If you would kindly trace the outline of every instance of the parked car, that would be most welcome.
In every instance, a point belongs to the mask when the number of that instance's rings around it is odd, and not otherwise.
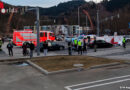
[[[130,35],[125,35],[126,41],[126,42],[130,42]]]
[[[54,36],[56,37],[56,41],[63,41],[63,40],[62,36]]]
[[[68,36],[69,37],[65,37],[65,41],[67,42],[71,42],[72,40],[76,39],[76,37]]]
[[[112,44],[107,42],[103,40],[99,40],[95,41],[97,42],[97,48],[111,48],[113,45]],[[92,41],[92,43],[91,41],[89,45],[87,45],[91,48],[94,48],[94,41]]]
[[[48,50],[51,51],[60,50],[64,50],[66,48],[62,45],[60,45],[54,42],[53,41],[49,47],[48,45]],[[43,52],[43,43],[40,43],[40,51]]]

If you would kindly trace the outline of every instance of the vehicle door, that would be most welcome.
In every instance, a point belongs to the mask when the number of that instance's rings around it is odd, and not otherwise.
[[[104,42],[103,44],[102,40],[98,40],[97,43],[97,47],[101,48],[104,47]]]
[[[106,41],[102,40],[101,43],[102,41],[102,47],[105,48],[109,45],[108,44]]]

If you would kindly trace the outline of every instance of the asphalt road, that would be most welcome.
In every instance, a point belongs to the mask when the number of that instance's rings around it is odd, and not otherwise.
[[[71,72],[58,74],[52,75],[47,75],[49,76],[44,75],[35,69],[30,66],[20,66],[12,64],[3,64],[5,65],[0,65],[0,89],[3,90],[130,90],[128,89],[123,89],[130,87],[130,66],[128,65],[122,65],[110,67],[97,69],[93,69],[79,72]]]
[[[129,90],[130,84],[130,65],[124,65],[124,64],[116,66],[104,68],[97,69],[93,69],[79,72],[73,72],[63,73],[52,75],[47,75],[49,76],[44,75],[35,69],[28,65],[26,66],[21,66],[13,64],[7,64],[0,62],[0,90]],[[89,49],[88,52],[83,54],[86,55],[100,57],[104,57],[118,59],[128,59],[130,60],[129,54],[130,50],[130,46],[127,46],[127,49],[123,49],[122,47],[116,47],[104,49],[98,49],[98,51],[97,52],[93,52],[93,49]],[[11,59],[23,57],[22,54],[22,49],[18,47],[14,47],[14,55],[13,57],[9,57],[8,54],[6,47],[6,43],[4,44],[2,48],[3,48],[3,52],[0,52],[0,59]],[[68,54],[67,50],[63,50],[65,51],[59,51],[49,52],[48,55],[66,55]],[[76,54],[77,56],[77,52],[73,52],[75,56]],[[34,56],[36,56],[36,53],[34,53]],[[41,55],[42,56],[43,56],[42,52]]]
[[[103,48],[97,49],[97,53],[96,51],[95,53],[93,49],[88,49],[88,52],[83,53],[83,55],[93,56],[106,58],[119,59],[125,59],[130,60],[130,44],[128,44],[126,49],[124,49],[120,46],[109,48]],[[14,53],[14,56],[13,57],[9,57],[8,55],[8,51],[6,47],[7,43],[6,43],[2,46],[3,52],[0,52],[0,60],[4,59],[8,59],[21,58],[29,58],[29,56],[23,57],[22,52],[22,48],[20,47],[16,47],[16,45],[13,49]],[[68,53],[67,46],[65,42],[59,42],[57,43],[63,44],[67,47],[66,48],[65,50],[53,51],[49,51],[47,55],[48,56],[64,55],[68,55]],[[78,52],[73,51],[73,53],[72,51],[73,55],[78,55]],[[34,57],[39,57],[35,51],[34,53]],[[41,51],[40,56],[44,56],[43,51],[42,53]]]

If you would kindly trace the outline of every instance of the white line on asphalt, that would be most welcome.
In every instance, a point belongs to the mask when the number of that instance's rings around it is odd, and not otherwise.
[[[69,90],[73,90],[71,88],[67,87],[65,87],[65,89]]]
[[[113,84],[121,82],[130,81],[130,79],[123,79],[125,80],[121,80],[112,82],[100,84],[90,86],[81,88],[75,89],[73,90],[82,90],[92,88],[102,86]]]
[[[84,85],[96,83],[105,81],[117,79],[123,78],[130,77],[130,75],[127,75],[123,76],[117,77],[106,79],[101,80],[90,82],[84,83],[73,85],[64,87],[68,90],[73,90],[69,88],[74,87]]]

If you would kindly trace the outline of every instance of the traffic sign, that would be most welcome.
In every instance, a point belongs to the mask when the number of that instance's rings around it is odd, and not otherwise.
[[[7,11],[3,8],[2,10],[1,8],[1,13],[5,14],[6,12]]]
[[[129,25],[129,30],[130,28],[130,22],[128,23]]]
[[[3,9],[4,7],[3,1],[2,3],[0,0],[0,9]]]

